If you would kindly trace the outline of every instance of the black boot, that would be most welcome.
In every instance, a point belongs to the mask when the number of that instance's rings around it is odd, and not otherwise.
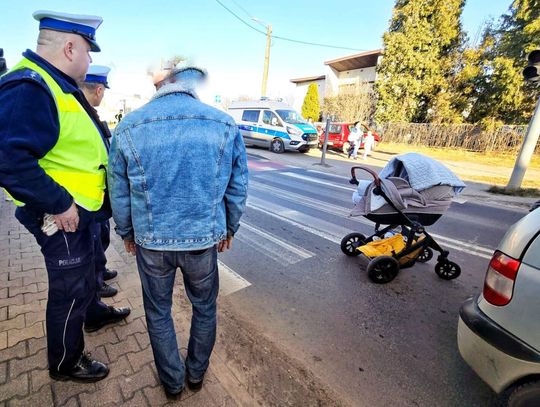
[[[110,280],[116,277],[118,273],[116,270],[114,270],[106,269],[103,273],[103,279],[106,281]]]
[[[112,306],[108,306],[107,312],[104,313],[98,320],[94,321],[86,322],[84,328],[85,332],[92,332],[96,331],[109,324],[113,324],[123,320],[129,315],[131,311],[129,307],[116,308]]]
[[[99,290],[99,296],[102,297],[106,298],[107,297],[111,297],[115,296],[118,292],[119,291],[115,288],[111,286],[104,283],[102,287]]]
[[[79,360],[71,370],[64,372],[60,372],[52,370],[49,370],[50,377],[55,380],[66,381],[72,381],[86,383],[90,383],[99,381],[105,378],[109,373],[108,367],[104,364],[96,360],[90,358],[90,353],[83,352]]]

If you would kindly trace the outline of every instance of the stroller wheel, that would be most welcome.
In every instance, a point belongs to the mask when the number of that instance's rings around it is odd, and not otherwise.
[[[461,273],[461,269],[459,265],[453,262],[447,260],[442,262],[438,262],[435,267],[436,274],[441,278],[445,280],[451,280],[457,278]]]
[[[353,257],[353,256],[357,256],[361,253],[357,250],[357,248],[365,244],[366,237],[362,234],[358,233],[350,233],[343,238],[341,242],[341,247],[340,245],[342,251],[345,255]]]
[[[367,268],[368,275],[371,280],[375,283],[380,284],[384,284],[389,282],[393,280],[397,275],[399,271],[400,267],[398,261],[394,257],[388,256],[378,256],[371,260]]]
[[[416,260],[417,261],[421,263],[425,263],[429,261],[433,258],[433,250],[428,247],[425,247],[421,253],[419,255]]]

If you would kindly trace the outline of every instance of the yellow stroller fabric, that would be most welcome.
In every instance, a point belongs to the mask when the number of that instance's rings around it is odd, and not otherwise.
[[[402,235],[401,234],[397,234],[388,238],[374,241],[368,243],[356,249],[360,251],[369,258],[374,258],[378,256],[391,256],[395,253],[399,253],[404,249],[406,245]]]

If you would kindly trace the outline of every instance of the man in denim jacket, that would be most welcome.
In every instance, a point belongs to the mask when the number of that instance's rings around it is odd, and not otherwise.
[[[126,116],[115,130],[111,146],[109,162],[109,183],[111,200],[117,233],[122,237],[127,251],[136,255],[143,291],[143,298],[149,335],[160,380],[169,395],[178,395],[183,389],[186,372],[188,386],[194,390],[200,389],[208,366],[216,335],[216,303],[218,288],[217,252],[230,248],[244,210],[247,196],[248,173],[245,146],[233,119],[228,115],[199,101],[194,89],[206,76],[204,71],[194,68],[174,69],[148,104]],[[177,267],[181,269],[187,294],[192,304],[193,312],[186,364],[180,359],[171,311],[173,286]]]

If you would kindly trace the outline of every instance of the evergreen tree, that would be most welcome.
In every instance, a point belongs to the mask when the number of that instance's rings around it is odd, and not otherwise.
[[[319,119],[320,111],[320,102],[318,90],[318,87],[316,83],[311,83],[308,88],[306,95],[304,99],[301,111],[302,116],[306,119],[310,118],[314,121],[317,121]]]
[[[461,111],[456,108],[452,90],[456,88],[452,83],[459,67],[464,36],[461,27],[460,19],[465,0],[396,0],[395,6],[388,31],[384,35],[384,56],[378,68],[378,77],[376,83],[378,98],[376,119],[379,123],[401,121],[409,122],[442,121],[462,121]]]
[[[532,50],[540,47],[540,0],[514,0],[511,5],[507,14],[503,15],[497,24],[491,24],[486,28],[481,45],[481,68],[475,79],[475,92],[472,102],[471,114],[469,118],[470,122],[480,122],[484,124],[524,124],[529,121],[536,101],[540,95],[538,87],[523,80],[522,71],[526,63],[526,54]]]

